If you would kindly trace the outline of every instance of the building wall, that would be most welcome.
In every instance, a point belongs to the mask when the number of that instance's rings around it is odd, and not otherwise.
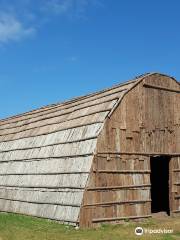
[[[109,88],[95,93],[80,97],[61,103],[50,105],[19,115],[8,118],[0,121],[0,211],[19,213],[23,214],[52,219],[75,225],[79,224],[78,219],[84,192],[92,164],[97,143],[97,139],[104,125],[107,116],[127,90],[137,81],[137,79],[132,81]]]
[[[121,103],[106,122],[105,126],[98,139],[97,149],[97,153],[94,158],[93,165],[84,197],[80,215],[80,226],[85,227],[92,226],[104,222],[112,222],[127,218],[135,218],[148,217],[151,215],[150,188],[150,157],[140,153],[180,153],[180,94],[174,90],[180,90],[180,85],[170,77],[155,74],[148,76],[136,86],[123,98]],[[171,201],[170,203],[171,213],[180,211],[180,158],[172,157],[170,165],[170,193]],[[145,85],[145,84],[160,86],[161,89]],[[121,155],[116,153],[121,151]]]

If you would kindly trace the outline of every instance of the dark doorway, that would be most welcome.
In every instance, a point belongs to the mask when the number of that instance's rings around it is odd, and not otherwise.
[[[152,199],[151,206],[151,212],[154,213],[161,212],[165,212],[169,215],[170,214],[169,201],[169,164],[170,158],[165,156],[158,156],[154,157],[151,157],[150,161],[151,169],[151,173],[150,177],[151,183],[151,201]]]

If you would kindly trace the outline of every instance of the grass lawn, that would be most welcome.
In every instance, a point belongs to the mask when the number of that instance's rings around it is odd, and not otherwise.
[[[135,223],[129,222],[125,222],[124,224],[114,225],[103,225],[97,229],[87,230],[76,230],[72,227],[66,225],[62,225],[55,222],[50,221],[31,217],[12,214],[0,213],[0,240],[58,240],[97,240],[118,240],[149,239],[156,239],[154,240],[162,239],[167,240],[176,239],[180,239],[180,218],[172,218],[168,217],[161,219],[151,219],[144,222]],[[142,237],[143,236],[137,236],[133,233],[136,226],[140,226],[147,229],[165,229],[172,229],[175,231],[171,234],[146,234]]]

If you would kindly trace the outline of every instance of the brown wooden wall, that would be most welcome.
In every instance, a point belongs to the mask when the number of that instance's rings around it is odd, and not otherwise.
[[[175,81],[169,77],[157,74],[155,74],[147,77],[125,95],[121,103],[106,122],[103,130],[98,139],[97,152],[93,164],[86,191],[85,192],[80,215],[80,226],[85,227],[89,227],[101,222],[112,222],[127,218],[137,218],[148,217],[151,215],[150,182],[150,156],[140,153],[180,153],[180,94],[175,90],[180,91],[180,85]],[[170,204],[171,212],[176,212],[180,207],[180,158],[172,157],[170,163]]]

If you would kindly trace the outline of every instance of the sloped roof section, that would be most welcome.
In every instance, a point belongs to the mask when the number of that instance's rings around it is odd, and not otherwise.
[[[51,105],[29,112],[9,118],[0,121],[0,211],[15,212],[47,218],[54,219],[73,224],[77,223],[84,190],[86,185],[93,158],[93,154],[96,149],[97,138],[103,126],[108,115],[115,108],[126,92],[130,90],[141,78],[92,94],[74,99],[63,103]]]

